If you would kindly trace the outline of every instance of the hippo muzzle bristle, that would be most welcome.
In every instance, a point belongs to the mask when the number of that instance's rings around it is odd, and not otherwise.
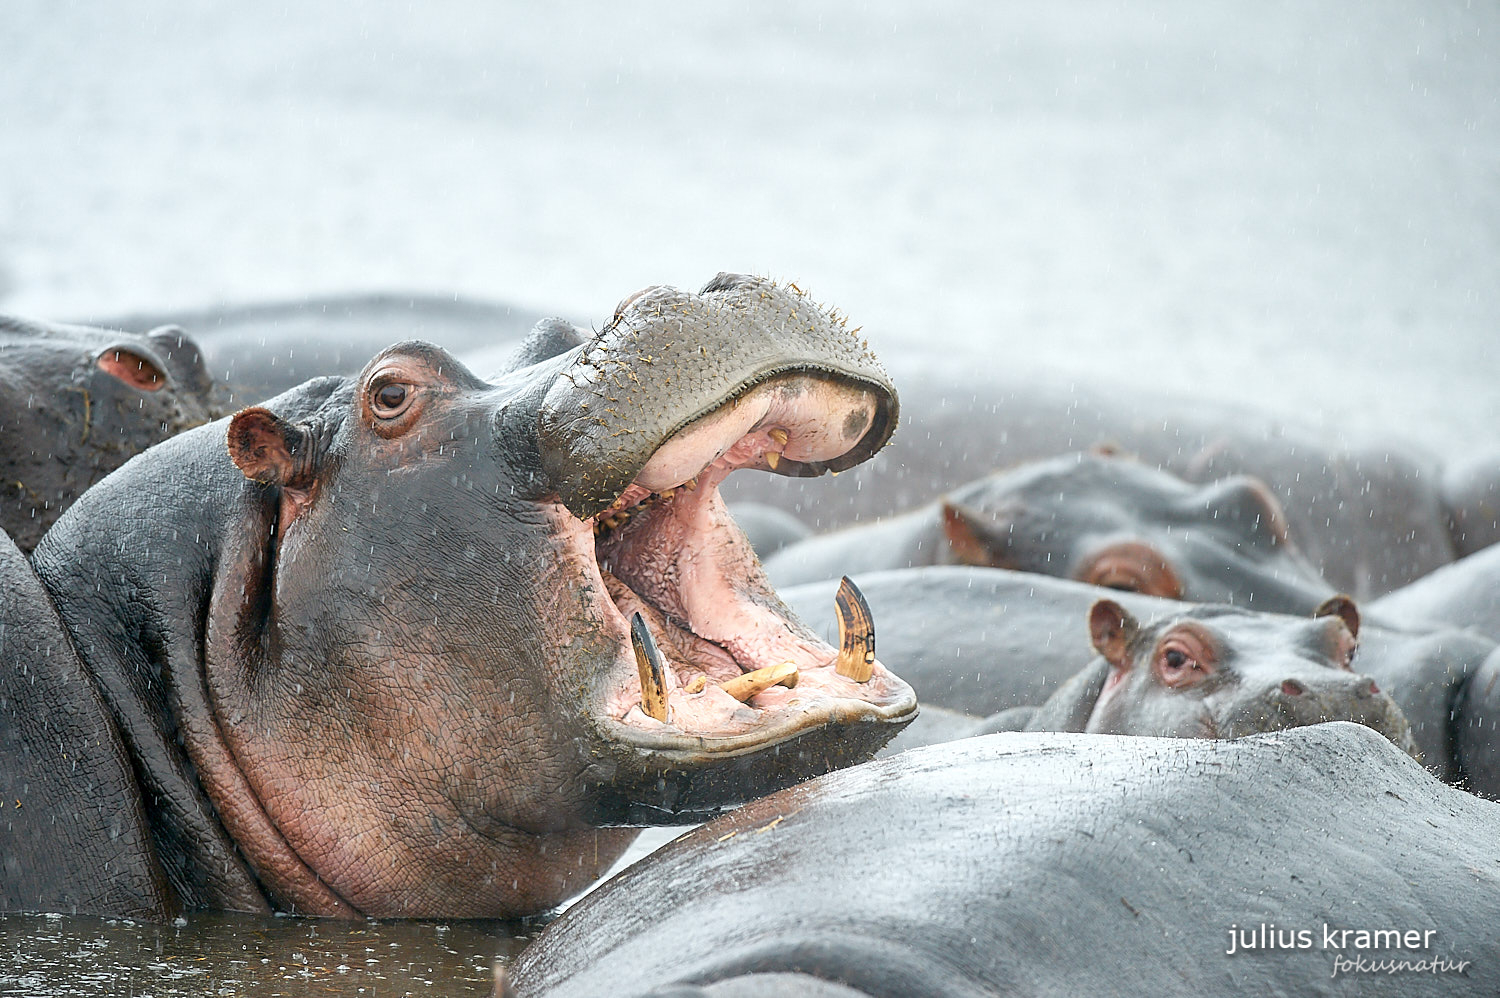
[[[640,613],[636,612],[631,617],[631,642],[638,669],[641,689],[641,709],[647,715],[662,723],[667,723],[669,718],[665,672],[661,654],[651,633]]]
[[[840,647],[836,663],[836,673],[856,682],[863,683],[870,681],[875,659],[875,640],[872,614],[861,592],[846,575],[841,581],[835,600],[840,636]]]
[[[746,702],[755,695],[778,684],[793,689],[797,684],[800,674],[796,665],[791,661],[750,671],[721,683],[721,689],[740,702]]]

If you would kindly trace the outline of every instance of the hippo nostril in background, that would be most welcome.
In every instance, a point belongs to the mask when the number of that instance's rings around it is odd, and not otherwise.
[[[1371,696],[1379,694],[1381,690],[1377,683],[1373,679],[1369,679],[1362,692],[1366,696]]]
[[[1306,693],[1306,686],[1295,680],[1287,679],[1281,685],[1281,691],[1290,696],[1298,696]]]

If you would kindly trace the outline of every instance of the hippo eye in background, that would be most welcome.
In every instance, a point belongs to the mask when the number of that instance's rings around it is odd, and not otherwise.
[[[1175,572],[1160,553],[1148,545],[1138,542],[1124,542],[1115,544],[1097,552],[1080,566],[1074,576],[1078,581],[1106,588],[1167,598],[1181,598],[1182,586]]]

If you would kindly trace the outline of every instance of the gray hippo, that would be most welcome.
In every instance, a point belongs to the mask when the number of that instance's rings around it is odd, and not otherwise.
[[[900,663],[901,675],[917,689],[925,715],[904,738],[906,745],[967,735],[976,721],[1019,706],[1040,706],[1097,657],[1087,622],[1090,609],[1100,598],[1113,600],[1140,620],[1167,620],[1194,613],[1193,605],[1008,570],[950,566],[873,573],[853,577],[878,622],[876,636],[883,660]],[[1500,796],[1500,760],[1496,760],[1494,725],[1500,721],[1500,685],[1481,678],[1493,674],[1495,643],[1469,630],[1448,628],[1402,629],[1365,622],[1360,628],[1356,671],[1373,679],[1404,713],[1424,762],[1435,775],[1486,794]],[[780,594],[793,610],[833,641],[839,633],[828,607],[834,602],[837,583],[825,582],[781,589]],[[1269,625],[1293,634],[1304,621],[1275,617],[1282,623]],[[928,704],[969,716],[957,717],[925,709]]]
[[[756,801],[685,835],[601,886],[554,921],[511,967],[499,991],[525,998],[959,998],[1073,995],[1163,996],[1360,995],[1443,997],[1500,992],[1500,806],[1443,785],[1385,739],[1364,726],[1333,722],[1225,742],[1070,734],[1003,734],[930,747],[838,772]]]
[[[1077,453],[1018,466],[970,483],[912,512],[814,537],[782,550],[765,562],[768,575],[779,588],[859,572],[942,564],[967,564],[1041,573],[1114,589],[1197,602],[1231,603],[1272,612],[1309,613],[1335,593],[1290,540],[1281,506],[1263,483],[1243,475],[1199,486],[1136,461],[1108,454]]]
[[[914,693],[871,656],[842,654],[787,613],[725,509],[717,486],[736,467],[807,476],[850,468],[877,451],[894,428],[898,400],[868,347],[804,295],[756,278],[720,274],[697,295],[657,286],[627,299],[595,339],[557,354],[545,329],[496,383],[482,381],[440,347],[405,342],[379,353],[356,378],[323,378],[154,447],[91,489],[46,535],[32,562],[105,705],[137,786],[114,805],[144,808],[156,887],[113,913],[160,917],[180,907],[356,916],[507,917],[546,910],[598,876],[637,832],[602,826],[697,821],[757,795],[870,756],[913,715]]]
[[[1500,451],[1491,451],[1450,465],[1444,469],[1441,486],[1456,554],[1461,558],[1500,542]]]
[[[94,483],[154,443],[223,414],[223,399],[210,379],[194,342],[178,327],[164,326],[138,334],[84,326],[64,325],[0,316],[0,501],[0,526],[22,551],[30,552],[62,511]]]
[[[1443,624],[1471,629],[1500,642],[1500,546],[1492,546],[1438,569],[1429,575],[1382,597],[1371,604],[1371,610],[1384,618],[1417,626],[1424,624]]]
[[[435,343],[455,354],[483,378],[497,370],[542,316],[529,310],[499,302],[474,301],[458,296],[388,293],[326,296],[295,300],[236,304],[199,309],[114,316],[99,322],[110,328],[141,331],[169,324],[190,330],[201,347],[209,372],[232,392],[239,406],[264,400],[320,375],[355,375],[373,354],[389,344],[413,338]]]
[[[1333,589],[1367,600],[1422,576],[1455,557],[1438,461],[1420,451],[1389,443],[1352,444],[1263,412],[1189,397],[1179,392],[1093,392],[1080,386],[1052,385],[986,371],[968,382],[919,372],[900,374],[905,419],[890,448],[854,474],[855,487],[783,480],[740,481],[729,498],[769,502],[794,512],[820,531],[919,506],[992,470],[1106,444],[1192,482],[1207,483],[1237,475],[1250,475],[1266,483],[1284,508],[1290,537]]]
[[[1403,713],[1375,681],[1352,670],[1359,630],[1359,612],[1350,600],[1334,596],[1308,620],[1209,605],[1195,606],[1183,613],[1143,623],[1113,599],[1100,599],[1089,611],[1088,630],[1099,657],[1066,682],[1038,708],[1014,707],[978,727],[973,734],[1004,730],[1065,731],[1152,736],[1229,738],[1335,720],[1353,721],[1375,729],[1413,756],[1420,755]]]

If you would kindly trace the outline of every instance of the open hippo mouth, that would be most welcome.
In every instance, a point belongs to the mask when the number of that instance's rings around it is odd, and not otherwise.
[[[636,451],[601,462],[606,470],[585,481],[575,445],[568,466],[575,474],[572,492],[565,478],[556,531],[580,569],[599,630],[614,647],[613,663],[596,678],[591,722],[609,742],[632,751],[625,768],[640,771],[638,780],[613,770],[604,780],[621,793],[608,793],[596,820],[608,821],[696,820],[733,801],[715,786],[732,769],[735,800],[742,800],[747,778],[762,792],[868,757],[916,714],[914,691],[874,657],[873,623],[859,593],[848,585],[836,605],[844,638],[836,650],[798,621],[771,588],[746,538],[726,510],[718,487],[729,473],[742,467],[801,477],[842,470],[869,458],[891,436],[897,403],[881,371],[783,358],[772,369],[753,369],[718,389],[719,395],[695,399],[697,416],[633,443]],[[754,772],[731,761],[755,754]]]

